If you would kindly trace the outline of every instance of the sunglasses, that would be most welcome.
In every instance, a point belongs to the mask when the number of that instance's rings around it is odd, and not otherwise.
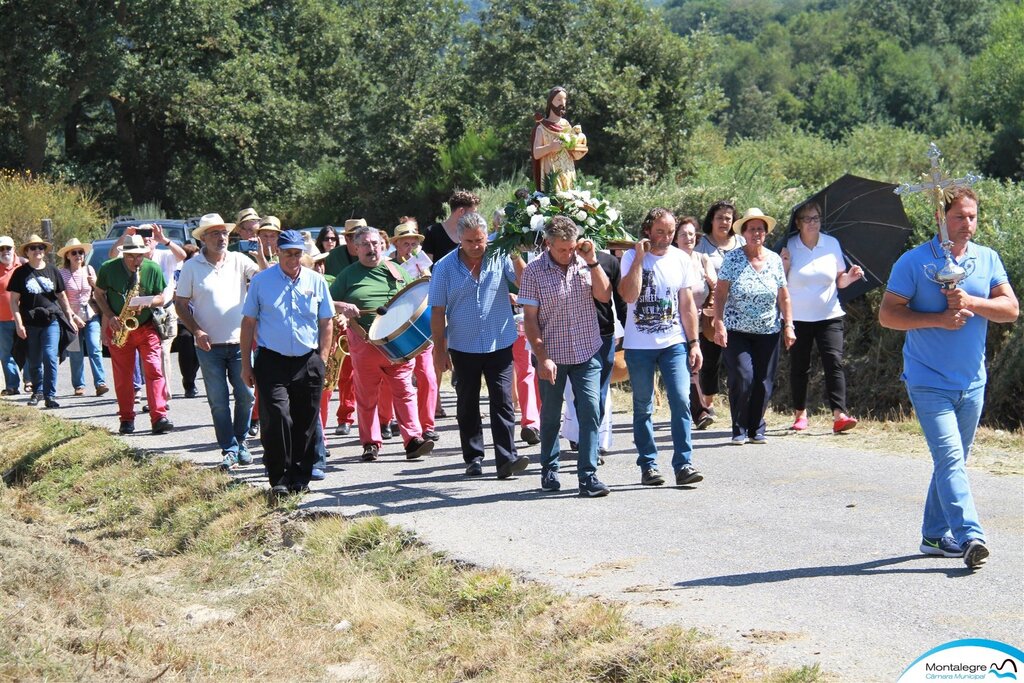
[[[74,250],[67,253],[71,256],[83,256],[85,255],[85,251],[83,250]]]
[[[28,251],[45,251],[47,246],[38,244],[29,245],[26,249]]]
[[[325,236],[322,241],[326,242],[328,241],[337,242],[337,238],[333,236]]]

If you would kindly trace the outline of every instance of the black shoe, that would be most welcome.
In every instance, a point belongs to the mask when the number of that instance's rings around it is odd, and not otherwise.
[[[477,457],[473,459],[467,466],[465,472],[465,476],[480,476],[483,474],[482,465],[482,458]]]
[[[572,441],[570,440],[568,443],[568,450],[573,451],[578,451],[578,442]]]
[[[300,494],[300,495],[309,493],[310,491],[308,484],[303,484],[291,483],[288,487],[289,493],[296,494]]]
[[[525,455],[519,455],[514,461],[508,461],[497,468],[497,478],[500,480],[508,479],[514,475],[523,472],[528,466],[530,462],[529,456]]]
[[[198,392],[196,388],[193,387],[185,390],[184,394],[184,398],[189,399],[198,397]]]
[[[133,434],[135,431],[135,426],[134,421],[120,421],[119,434]]]
[[[38,393],[33,393],[28,400],[27,403],[28,406],[36,406],[39,402],[43,400],[43,395]]]
[[[260,429],[259,420],[252,420],[248,432],[247,432],[249,437],[254,437],[258,436]]]
[[[641,484],[645,486],[659,486],[664,484],[665,480],[656,467],[650,467],[642,470]]]
[[[607,496],[611,490],[594,475],[592,475],[579,484],[579,490],[580,496],[587,497],[602,497]]]
[[[364,444],[361,459],[368,462],[376,461],[379,456],[379,447],[375,444]]]
[[[433,430],[428,430],[423,433],[423,437],[431,441],[435,442],[439,441],[440,437],[439,433]]]
[[[414,437],[405,448],[407,460],[415,460],[430,453],[434,447],[434,442],[418,437]]]
[[[56,400],[52,398],[46,398],[45,401],[45,407],[49,409],[56,408],[60,408],[60,404]]]
[[[965,565],[972,570],[981,567],[987,560],[990,554],[984,542],[977,539],[972,539],[963,545],[963,557]]]
[[[143,405],[141,409],[143,413],[149,413],[150,411],[150,407],[148,403]]]
[[[278,498],[289,495],[290,491],[289,486],[283,483],[279,483],[271,488],[271,496],[274,498]]]
[[[381,436],[382,440],[390,440],[394,435],[392,430],[391,421],[381,426]]]
[[[435,412],[435,419],[447,418],[448,414],[444,408],[439,406]]]
[[[341,423],[336,427],[335,431],[335,435],[342,436],[348,436],[351,432],[351,425],[347,423]]]
[[[540,435],[538,429],[531,427],[523,427],[520,434],[520,439],[531,446],[540,443]]]
[[[21,393],[19,389],[15,388],[11,388],[9,389],[5,389],[0,392],[0,395],[8,396],[17,395]]]
[[[701,431],[705,430],[715,422],[714,416],[709,412],[706,411],[701,413],[694,423],[696,430]]]
[[[675,477],[676,485],[678,486],[694,484],[703,480],[703,475],[690,465],[687,465],[677,471]]]
[[[155,422],[152,427],[152,433],[157,435],[167,433],[174,429],[173,423],[165,417],[162,417]]]

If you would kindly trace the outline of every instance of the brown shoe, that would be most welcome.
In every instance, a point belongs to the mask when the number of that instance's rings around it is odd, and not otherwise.
[[[96,388],[96,396],[102,396],[108,393],[109,389],[107,385],[103,384],[99,384]]]
[[[74,389],[74,396],[84,396],[85,392],[84,388],[82,387],[78,387]]]

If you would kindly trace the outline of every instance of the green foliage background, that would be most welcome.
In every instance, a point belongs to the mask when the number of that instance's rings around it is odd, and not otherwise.
[[[756,205],[785,221],[791,206],[846,172],[893,182],[913,179],[926,168],[926,143],[938,141],[951,172],[983,171],[981,241],[1000,250],[1018,290],[1022,281],[1024,145],[1024,5],[1011,0],[666,0],[656,9],[641,0],[361,0],[137,0],[132,3],[0,0],[0,29],[7,43],[0,55],[0,168],[32,173],[25,200],[9,200],[0,214],[3,230],[24,231],[48,213],[60,231],[92,236],[104,218],[148,203],[175,217],[217,211],[229,216],[245,205],[280,216],[288,225],[318,225],[359,215],[386,227],[407,213],[426,223],[443,215],[443,201],[454,186],[478,189],[489,212],[528,182],[530,130],[550,86],[570,89],[569,118],[587,133],[592,151],[579,166],[586,180],[616,202],[632,225],[654,204],[700,216],[715,199],[731,198],[741,209]],[[860,414],[884,414],[907,410],[898,381],[900,335],[879,330],[875,318],[878,292],[850,306],[848,331],[852,408]],[[992,326],[989,422],[1018,427],[1022,423],[1009,403],[1024,374],[1019,327]],[[921,240],[930,228],[927,207],[906,202]],[[33,192],[63,197],[67,208],[35,200]]]

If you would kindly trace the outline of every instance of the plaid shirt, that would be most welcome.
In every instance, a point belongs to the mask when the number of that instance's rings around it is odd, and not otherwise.
[[[576,365],[587,361],[595,355],[602,343],[596,309],[592,292],[592,279],[590,270],[581,257],[575,255],[565,274],[546,251],[541,257],[528,264],[522,276],[518,300],[519,305],[537,307],[541,334],[548,357],[558,365]]]

